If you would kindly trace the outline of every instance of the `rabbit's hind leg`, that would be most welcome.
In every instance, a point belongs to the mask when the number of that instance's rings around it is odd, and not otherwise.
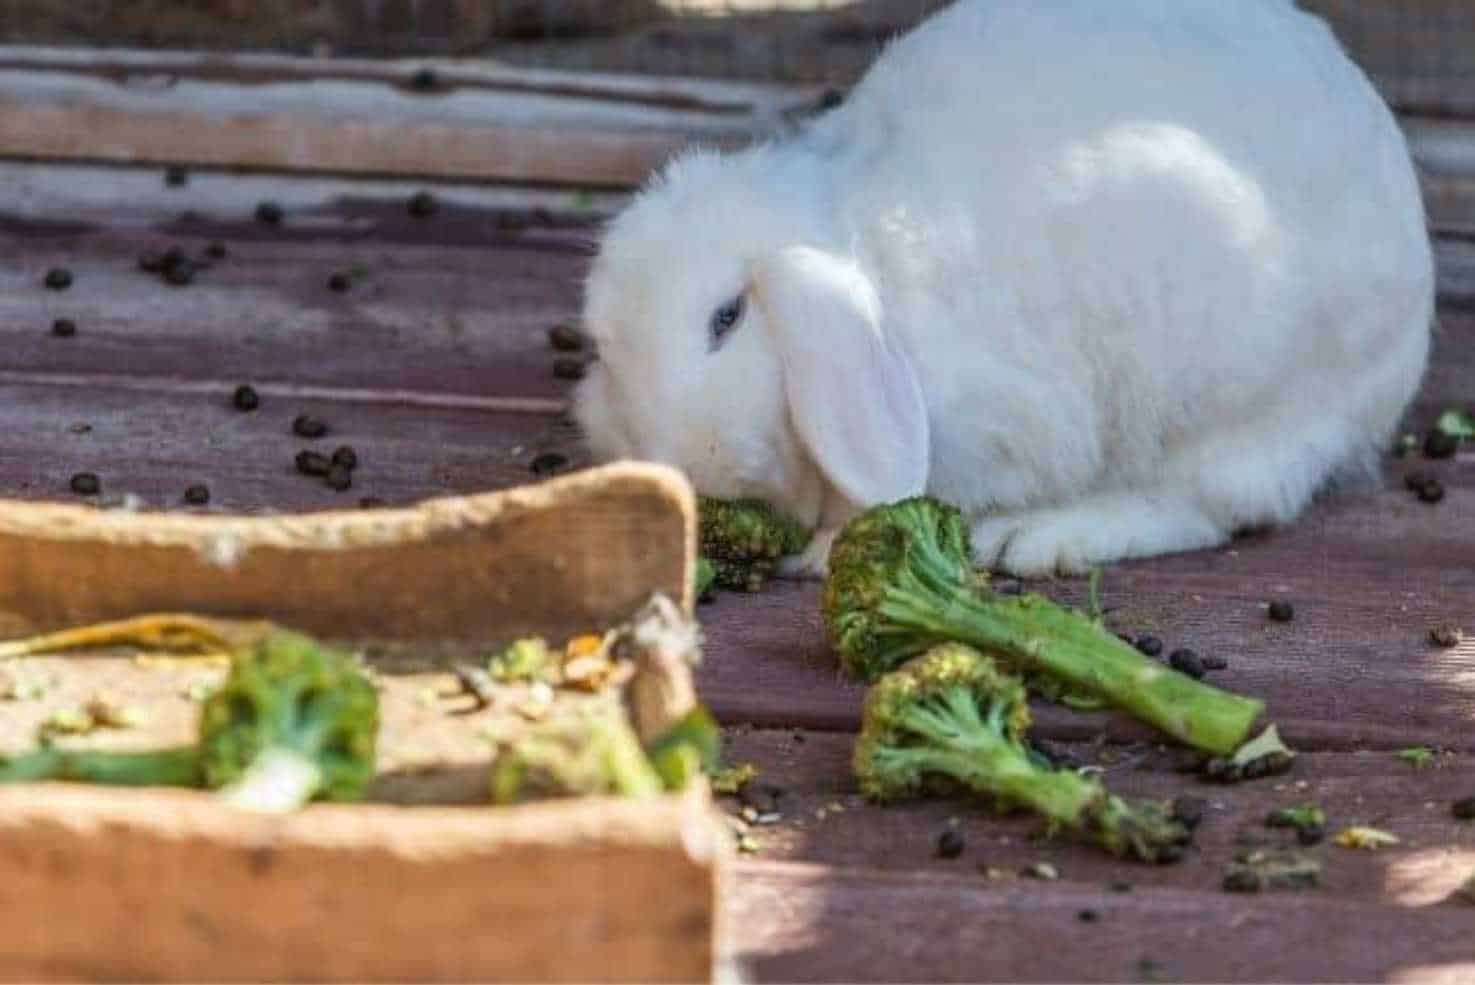
[[[1092,495],[1068,506],[983,518],[972,527],[975,560],[980,566],[1023,577],[1082,574],[1094,566],[1127,559],[1207,548],[1224,543],[1229,535],[1186,499],[1129,492]]]

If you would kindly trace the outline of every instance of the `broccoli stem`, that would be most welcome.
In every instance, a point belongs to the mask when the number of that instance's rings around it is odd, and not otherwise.
[[[221,788],[218,795],[232,807],[263,813],[289,813],[299,809],[314,797],[323,784],[324,776],[322,769],[314,760],[290,748],[275,745],[261,751],[237,780]]]
[[[1263,702],[1216,689],[1150,660],[1082,616],[1038,596],[978,596],[971,586],[960,584],[950,571],[919,554],[913,569],[920,584],[888,587],[879,612],[899,626],[921,630],[940,641],[956,640],[989,652],[1021,674],[1044,673],[1077,691],[1100,698],[1188,744],[1224,756],[1238,748],[1263,710]]]
[[[132,753],[88,750],[70,750],[47,747],[0,764],[0,783],[19,783],[52,780],[123,786],[166,786],[199,787],[203,782],[199,750],[196,745]]]
[[[1181,830],[1161,811],[1151,804],[1133,806],[1107,792],[1097,780],[1072,772],[1035,764],[1027,748],[1009,739],[1004,719],[1009,709],[1003,704],[993,706],[986,722],[978,713],[975,696],[961,686],[903,711],[897,723],[926,743],[879,749],[875,754],[881,768],[909,768],[921,774],[938,774],[950,777],[974,793],[991,796],[1007,806],[1027,808],[1047,819],[1051,827],[1062,826],[1089,837],[1116,854],[1130,854],[1147,861],[1168,861],[1180,855]]]

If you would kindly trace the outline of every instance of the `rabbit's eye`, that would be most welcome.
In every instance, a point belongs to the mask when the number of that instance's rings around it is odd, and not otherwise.
[[[710,350],[714,352],[730,331],[740,322],[745,310],[745,301],[743,296],[739,295],[719,308],[713,313],[710,324]]]

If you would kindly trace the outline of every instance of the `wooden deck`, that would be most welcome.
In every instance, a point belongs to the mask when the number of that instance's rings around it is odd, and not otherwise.
[[[1064,841],[1036,842],[1024,820],[993,818],[962,802],[873,809],[856,797],[847,763],[861,692],[843,681],[819,631],[815,587],[784,585],[758,597],[728,596],[701,610],[710,640],[700,686],[730,732],[730,756],[759,765],[763,782],[781,786],[778,823],[753,829],[762,848],[744,859],[730,888],[730,950],[752,980],[1453,981],[1475,978],[1474,910],[1451,895],[1475,870],[1475,825],[1451,818],[1450,801],[1475,794],[1475,640],[1441,651],[1426,639],[1432,624],[1453,619],[1475,636],[1475,454],[1450,461],[1389,460],[1382,487],[1327,500],[1294,527],[1214,551],[1121,566],[1108,573],[1105,596],[1118,626],[1228,658],[1220,683],[1263,698],[1301,757],[1290,776],[1225,789],[1175,772],[1175,756],[1126,722],[1041,711],[1039,735],[1104,768],[1123,792],[1203,796],[1210,804],[1194,853],[1179,866],[1155,868],[1117,862]],[[576,314],[592,219],[618,198],[502,192],[440,184],[437,214],[417,220],[404,207],[416,184],[196,173],[183,188],[165,187],[159,170],[5,164],[0,177],[0,494],[70,501],[69,476],[97,472],[106,502],[135,495],[145,508],[181,509],[186,486],[207,483],[213,510],[296,510],[496,488],[534,480],[531,461],[549,450],[584,462],[562,408],[570,382],[555,376],[546,329]],[[1219,889],[1232,854],[1250,844],[1283,842],[1259,823],[1270,807],[1310,799],[1326,808],[1333,831],[1358,822],[1394,831],[1402,843],[1374,853],[1321,845],[1322,888],[1242,896]],[[1448,403],[1475,404],[1475,246],[1454,238],[1441,244],[1446,304],[1430,379],[1409,420],[1419,426]],[[333,430],[321,445],[353,444],[361,462],[352,490],[339,494],[294,473],[291,419],[304,412],[321,416]],[[176,244],[196,256],[217,241],[228,254],[181,288],[138,270],[139,255]],[[1449,491],[1438,506],[1419,503],[1402,487],[1401,473],[1415,467],[1439,474]],[[935,859],[934,840],[953,817],[967,838],[961,859]],[[1450,750],[1422,771],[1395,757],[1395,750],[1420,744]],[[1272,594],[1295,600],[1295,622],[1270,624],[1261,606]],[[261,391],[259,412],[234,411],[229,394],[244,382]],[[253,221],[254,204],[271,198],[286,209],[280,227]],[[1059,869],[1056,882],[1020,878],[1020,868],[1044,860]],[[65,292],[43,288],[44,272],[64,265],[74,276]],[[1041,587],[1058,598],[1079,599],[1082,585],[1067,581]],[[56,318],[75,320],[74,338],[50,334]],[[338,271],[354,273],[347,293],[326,286]]]

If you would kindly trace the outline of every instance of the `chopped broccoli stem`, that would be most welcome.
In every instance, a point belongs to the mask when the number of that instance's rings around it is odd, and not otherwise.
[[[1001,596],[979,586],[973,572],[967,531],[959,511],[929,498],[919,497],[864,512],[844,529],[832,548],[822,606],[828,631],[849,674],[870,681],[935,644],[950,641],[966,642],[1002,660],[1011,670],[1029,678],[1046,677],[1067,693],[1102,699],[1190,745],[1218,754],[1230,754],[1242,743],[1264,708],[1262,702],[1225,692],[1155,663],[1084,616],[1037,595]]]
[[[502,805],[549,797],[596,796],[644,797],[660,793],[664,785],[619,706],[612,703],[570,719],[552,720],[499,750],[494,757],[489,780],[490,801]]]
[[[699,497],[699,528],[701,553],[711,566],[714,584],[725,589],[750,592],[760,590],[776,569],[780,558],[803,551],[811,537],[810,532],[779,514],[766,504],[753,500],[720,500],[709,497]]]
[[[169,786],[196,787],[202,784],[202,770],[198,747],[190,746],[132,753],[64,749],[48,746],[0,764],[0,783],[34,782],[50,780],[121,786]]]
[[[932,777],[945,777],[974,793],[994,798],[1003,808],[1026,807],[1056,826],[1074,830],[1117,855],[1130,855],[1146,861],[1170,861],[1179,858],[1190,833],[1157,804],[1131,804],[1108,793],[1098,780],[1049,766],[1033,755],[1023,739],[1030,722],[1025,689],[1019,680],[1003,673],[990,658],[963,644],[941,644],[881,678],[868,695],[853,764],[863,792],[872,799],[885,801],[918,794]]]
[[[70,780],[113,785],[172,785],[226,788],[232,802],[261,809],[291,810],[310,799],[359,800],[374,774],[378,716],[378,694],[348,655],[322,646],[310,638],[286,630],[257,635],[257,639],[236,653],[228,679],[201,705],[197,746],[136,753],[64,750],[49,746],[0,766],[0,782]],[[92,635],[90,645],[111,645],[120,641],[112,628]],[[119,632],[133,633],[136,622],[114,624]]]

